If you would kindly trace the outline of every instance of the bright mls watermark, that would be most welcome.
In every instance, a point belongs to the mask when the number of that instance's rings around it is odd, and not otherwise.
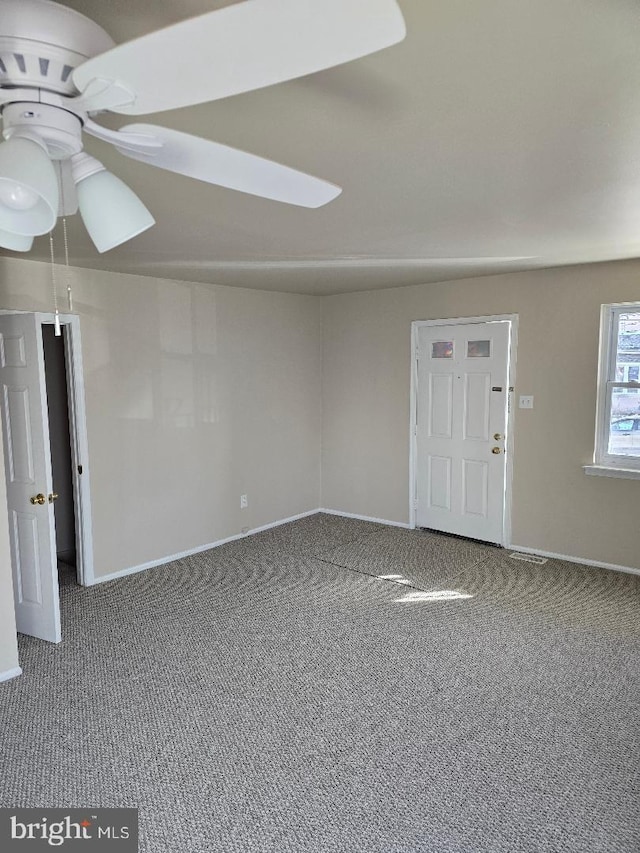
[[[103,851],[113,853],[138,853],[138,810],[129,808],[49,809],[15,809],[1,808],[0,813],[0,850],[10,853],[28,853],[53,849],[93,851]]]

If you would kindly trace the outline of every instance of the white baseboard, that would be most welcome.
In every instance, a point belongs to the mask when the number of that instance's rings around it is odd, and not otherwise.
[[[138,565],[106,575],[95,577],[90,585],[95,585],[130,575],[199,553],[216,548],[233,541],[310,516],[320,513],[382,524],[389,526],[409,529],[411,524],[326,508],[318,508],[301,513],[254,528],[245,533],[238,534]],[[595,567],[637,575],[640,575],[640,568],[630,567],[532,548],[511,543],[505,546],[506,549]],[[0,675],[0,682],[21,675],[21,668]]]
[[[303,518],[317,514],[323,510],[318,509],[314,509],[290,517],[285,519],[279,520],[250,530],[245,536],[251,535],[273,528],[280,526],[286,523],[292,522]]]
[[[19,666],[1,673],[0,674],[0,683],[10,680],[19,676],[22,674],[22,668]]]
[[[601,568],[613,571],[617,571],[636,575],[640,575],[640,568],[630,567],[592,560],[582,557],[578,557],[546,551],[514,544],[505,546],[508,550],[521,552],[529,554],[533,554],[549,558]]]
[[[324,508],[317,510],[322,513],[371,522],[397,527],[409,529],[411,524],[373,517],[341,511]]]
[[[250,530],[245,533],[236,534],[225,538],[171,555],[167,556],[105,575],[94,577],[90,585],[95,585],[134,574],[190,556],[219,547],[223,545],[287,523],[295,521],[322,511],[318,509],[314,509],[290,517],[272,522]]]

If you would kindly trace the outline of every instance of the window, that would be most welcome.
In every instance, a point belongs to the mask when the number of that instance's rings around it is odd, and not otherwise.
[[[640,473],[640,303],[603,306],[602,315],[600,362],[598,390],[598,410],[594,467],[613,469],[612,473],[623,470]],[[600,471],[589,471],[589,473],[603,473]]]

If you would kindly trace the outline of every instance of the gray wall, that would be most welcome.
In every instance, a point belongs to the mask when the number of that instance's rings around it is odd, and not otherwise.
[[[75,310],[81,318],[96,576],[104,575],[189,550],[292,515],[320,506],[321,350],[321,312],[318,298],[185,283],[86,270],[71,270]],[[2,308],[51,311],[50,271],[46,263],[0,258],[0,304]],[[249,508],[241,511],[239,495],[248,494]]]

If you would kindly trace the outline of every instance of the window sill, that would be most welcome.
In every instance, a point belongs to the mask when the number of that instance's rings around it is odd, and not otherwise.
[[[589,475],[612,477],[617,478],[636,479],[640,479],[640,468],[633,469],[625,468],[620,468],[611,466],[591,464],[583,466],[584,472]]]

